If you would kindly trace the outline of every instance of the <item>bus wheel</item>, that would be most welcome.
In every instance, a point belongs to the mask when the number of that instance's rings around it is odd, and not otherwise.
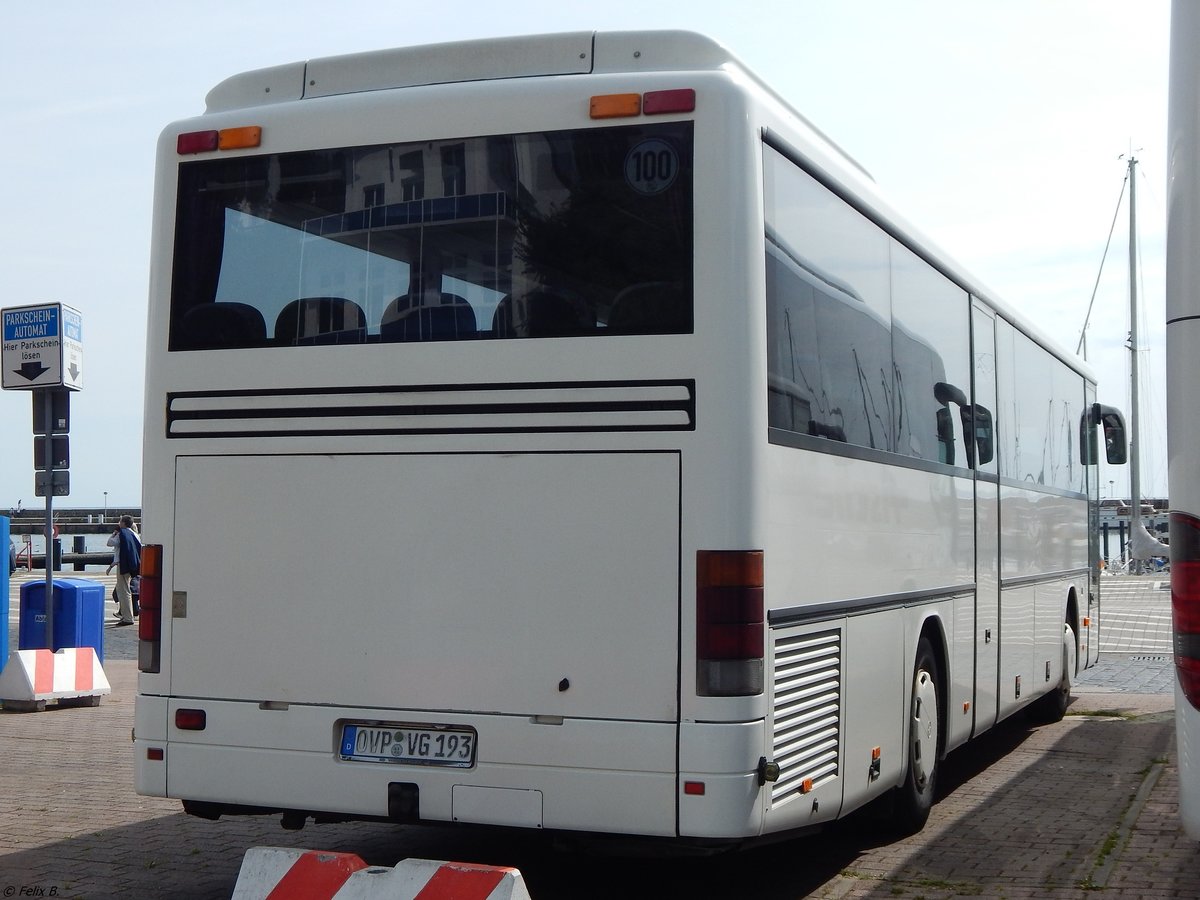
[[[905,780],[896,790],[893,812],[893,824],[902,834],[916,833],[924,826],[932,807],[941,752],[941,730],[938,692],[939,670],[937,658],[928,639],[923,636],[918,643],[910,698],[908,760]]]
[[[1064,623],[1062,639],[1063,672],[1060,682],[1053,690],[1030,705],[1028,714],[1033,721],[1043,724],[1051,724],[1062,720],[1070,702],[1073,678],[1077,670],[1077,659],[1076,640],[1074,631],[1069,623]]]

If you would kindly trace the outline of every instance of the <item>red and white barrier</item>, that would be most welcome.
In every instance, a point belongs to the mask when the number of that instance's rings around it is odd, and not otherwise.
[[[46,701],[99,696],[111,693],[111,687],[93,647],[64,648],[54,652],[48,649],[15,650],[0,673],[0,698],[6,706],[15,708],[42,707]]]
[[[531,900],[520,872],[513,868],[419,859],[404,859],[393,868],[370,867],[357,856],[351,854],[268,847],[247,850],[231,900],[392,900]]]

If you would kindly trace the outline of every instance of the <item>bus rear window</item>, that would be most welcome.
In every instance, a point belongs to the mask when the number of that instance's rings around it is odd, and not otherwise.
[[[383,342],[545,338],[613,334],[681,334],[693,329],[692,290],[693,233],[692,122],[678,122],[212,159],[180,164],[169,350]]]

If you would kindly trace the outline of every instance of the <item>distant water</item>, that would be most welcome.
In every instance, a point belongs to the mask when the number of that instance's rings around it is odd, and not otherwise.
[[[106,543],[108,535],[85,534],[85,551],[90,552],[97,552],[110,550]],[[33,550],[34,554],[40,554],[44,548],[44,537],[40,535],[32,535]],[[72,552],[74,535],[61,535],[61,541],[63,552]],[[12,540],[19,550],[24,546],[24,535],[13,535]]]
[[[100,534],[85,534],[85,552],[112,552],[107,543],[108,535]],[[31,536],[32,551],[35,556],[42,555],[44,551],[44,536],[39,534]],[[68,534],[60,537],[63,554],[74,551],[74,536]],[[12,540],[19,554],[23,552],[25,545],[23,535],[13,535]],[[97,570],[102,571],[104,567],[92,565],[87,570]],[[73,568],[72,564],[64,563],[63,569],[69,569]]]

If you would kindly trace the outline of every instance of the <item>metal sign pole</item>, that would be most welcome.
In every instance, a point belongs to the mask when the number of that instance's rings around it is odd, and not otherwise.
[[[48,647],[52,649],[54,641],[54,543],[53,498],[56,493],[69,495],[69,392],[82,390],[82,318],[78,311],[59,303],[0,309],[0,390],[30,390],[33,403],[32,425],[35,461],[35,494],[45,497],[45,618]],[[54,434],[63,434],[60,444],[61,452],[56,459]]]
[[[54,651],[53,570],[53,499],[54,491],[53,448],[54,420],[53,387],[36,389],[43,394],[45,458],[47,467],[48,485],[45,494],[45,601],[46,623],[46,646]]]

